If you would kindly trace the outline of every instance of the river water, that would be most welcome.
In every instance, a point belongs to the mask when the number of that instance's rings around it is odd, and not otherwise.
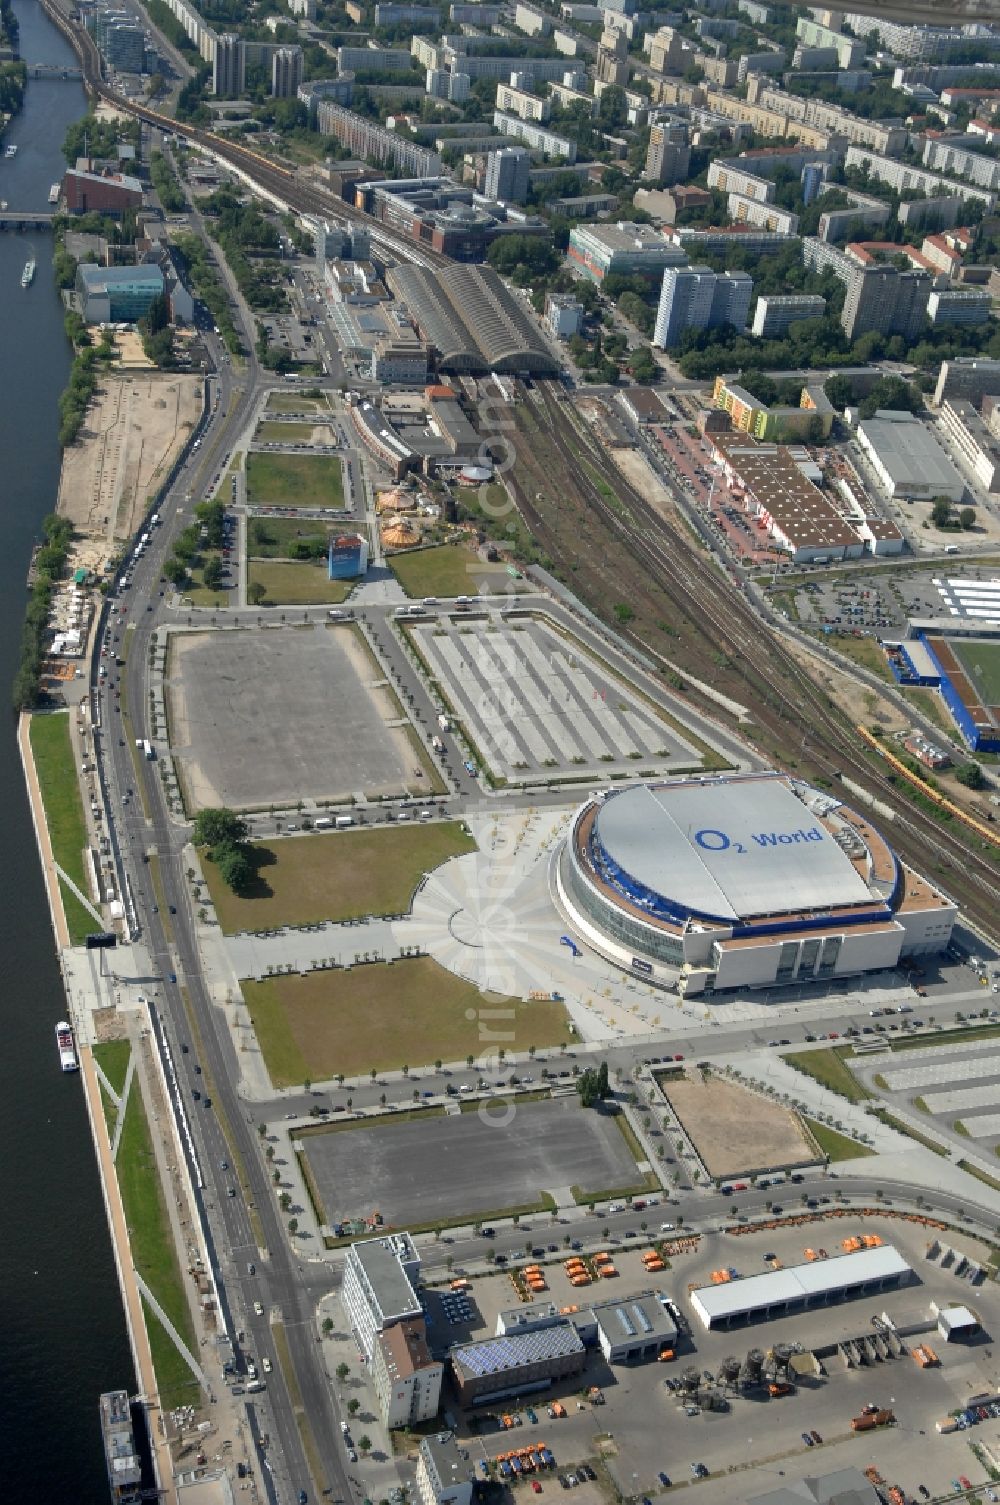
[[[68,1501],[99,1505],[109,1497],[96,1406],[100,1391],[135,1382],[93,1149],[79,1081],[59,1073],[53,1030],[66,1009],[15,737],[14,715],[0,708],[0,1202],[0,1499]],[[57,401],[71,364],[51,267],[51,236],[0,233],[0,707],[6,708],[17,661],[27,568],[40,520],[55,504],[59,472]],[[11,123],[4,140],[19,145],[16,159],[0,158],[0,195],[12,210],[48,210],[48,187],[62,175],[61,145],[67,126],[85,113],[85,96],[79,82],[29,80],[23,112]],[[33,0],[15,0],[22,58],[33,63],[75,64],[71,49]],[[38,262],[34,285],[22,291],[20,273],[31,253]]]

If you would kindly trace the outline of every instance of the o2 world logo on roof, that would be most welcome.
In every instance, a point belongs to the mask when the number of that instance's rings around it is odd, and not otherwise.
[[[824,841],[824,832],[819,826],[800,828],[791,832],[763,832],[751,834],[751,841],[758,847],[763,849]],[[706,852],[731,852],[744,855],[748,849],[742,841],[734,840],[726,833],[716,828],[702,828],[694,833],[694,842]]]

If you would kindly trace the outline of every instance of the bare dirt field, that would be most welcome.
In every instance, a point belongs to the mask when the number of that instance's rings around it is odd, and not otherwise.
[[[800,1127],[796,1114],[739,1086],[710,1074],[704,1081],[700,1076],[662,1077],[659,1085],[677,1118],[697,1150],[710,1177],[725,1178],[813,1162],[817,1154]]]
[[[164,476],[197,419],[200,403],[201,380],[193,376],[135,372],[102,379],[79,439],[64,455],[57,508],[103,555],[113,548],[116,541],[131,536],[147,506],[149,495]]]

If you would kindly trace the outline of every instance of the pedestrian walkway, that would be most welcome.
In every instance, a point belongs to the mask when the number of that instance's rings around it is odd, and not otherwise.
[[[141,1294],[163,1328],[173,1342],[178,1351],[205,1392],[209,1393],[211,1388],[208,1379],[144,1279],[135,1271],[135,1279]]]
[[[55,870],[60,878],[91,915],[100,929],[104,928],[104,920],[92,903],[58,863],[55,863]]]

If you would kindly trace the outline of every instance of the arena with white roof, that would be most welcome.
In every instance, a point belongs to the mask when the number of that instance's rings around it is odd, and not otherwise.
[[[817,981],[894,967],[902,957],[931,953],[947,946],[956,916],[955,904],[901,862],[868,821],[835,797],[782,774],[764,773],[636,785],[595,795],[577,813],[555,863],[555,888],[562,910],[586,943],[608,958],[651,980],[678,984],[684,994]]]

